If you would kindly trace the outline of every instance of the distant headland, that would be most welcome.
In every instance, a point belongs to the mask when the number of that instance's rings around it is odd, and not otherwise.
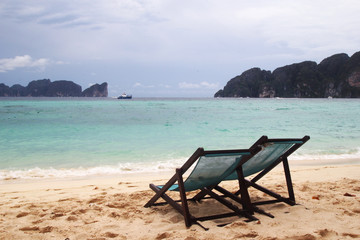
[[[275,69],[273,72],[259,69],[261,68],[253,68],[246,71],[227,82],[226,86],[222,89],[215,93],[214,97],[242,97],[265,98],[273,97],[296,98],[326,98],[330,97],[339,98],[360,98],[360,51],[350,57],[344,53],[334,55],[323,60],[318,64],[312,61],[306,61],[289,65]]]
[[[99,84],[95,84],[88,88],[83,91],[81,86],[71,81],[64,80],[60,80],[51,82],[50,79],[44,79],[40,80],[35,80],[30,82],[26,87],[16,84],[10,87],[0,82],[0,97],[108,97],[108,84],[105,82],[100,85]]]

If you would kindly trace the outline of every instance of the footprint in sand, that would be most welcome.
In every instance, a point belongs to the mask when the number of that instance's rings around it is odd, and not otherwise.
[[[54,227],[50,226],[46,226],[48,227],[45,227],[39,230],[41,231],[38,232],[43,233],[48,233],[53,231]]]
[[[24,232],[29,231],[39,231],[40,229],[38,226],[34,226],[30,227],[31,226],[27,227],[20,228],[21,231],[26,231]]]
[[[51,232],[54,228],[52,226],[48,226],[43,228],[39,228],[38,226],[34,226],[30,227],[30,226],[28,227],[20,228],[20,230],[25,232],[30,231],[37,231],[41,233],[46,233]]]
[[[45,220],[40,219],[39,220],[33,221],[32,224],[38,224],[43,222]]]
[[[167,232],[163,232],[165,233],[159,233],[155,239],[160,240],[161,239],[165,239],[171,237],[171,234]]]
[[[15,205],[13,206],[9,207],[11,208],[19,208],[23,206],[21,205]]]
[[[359,238],[360,236],[360,234],[345,233],[343,233],[342,236],[347,237],[348,236],[352,238]]]
[[[98,198],[94,198],[88,201],[88,204],[101,203],[104,201],[104,197],[96,197]]]
[[[330,237],[334,237],[338,236],[338,233],[332,230],[324,229],[320,230],[315,232],[318,233],[321,237],[325,238],[324,237],[328,238]]]
[[[360,213],[360,209],[353,209],[352,211],[355,213]]]
[[[114,212],[113,212],[109,214],[109,217],[114,218],[120,218],[121,216],[121,214]]]
[[[77,215],[84,214],[89,210],[87,209],[79,209],[77,210],[76,210],[72,212],[71,211],[71,215]]]
[[[58,202],[70,201],[73,202],[77,200],[76,198],[65,198],[63,199],[59,199]]]
[[[236,237],[234,238],[238,239],[251,238],[255,238],[259,235],[258,233],[254,231],[250,231],[249,233],[244,233],[236,235]]]
[[[65,214],[60,212],[56,213],[52,213],[52,216],[49,218],[53,219],[58,218],[64,216],[65,216]]]
[[[314,235],[310,234],[307,234],[299,236],[293,236],[287,237],[284,239],[297,240],[315,240],[317,239]]]
[[[27,212],[21,212],[15,217],[19,218],[27,216],[29,213]]]
[[[70,221],[77,221],[78,219],[74,216],[70,216],[65,220]]]
[[[119,234],[108,232],[107,232],[103,235],[106,237],[111,238],[115,238],[119,236]]]

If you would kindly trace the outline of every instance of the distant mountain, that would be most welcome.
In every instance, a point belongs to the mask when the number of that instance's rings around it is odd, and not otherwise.
[[[50,79],[44,79],[40,80],[35,80],[30,82],[26,87],[16,84],[10,87],[2,83],[0,85],[0,97],[108,97],[108,85],[105,81],[102,85],[96,84],[86,89],[82,93],[82,87],[72,81],[62,80],[51,82]]]
[[[107,98],[108,94],[107,84],[105,81],[103,84],[99,85],[100,84],[95,84],[88,88],[83,91],[81,95],[84,97],[102,97],[106,96]]]
[[[246,71],[227,82],[226,86],[222,89],[215,93],[214,97],[252,97],[257,98],[280,97],[290,98],[294,97],[299,98],[324,98],[328,97],[349,98],[360,98],[360,51],[350,57],[344,53],[334,55],[325,59],[318,64],[312,61],[307,61],[278,68],[271,73],[271,71],[262,70],[259,68],[253,68]]]

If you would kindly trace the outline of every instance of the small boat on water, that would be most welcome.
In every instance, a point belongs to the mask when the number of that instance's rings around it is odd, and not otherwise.
[[[117,98],[118,99],[132,99],[132,95],[128,95],[125,93],[124,93]]]

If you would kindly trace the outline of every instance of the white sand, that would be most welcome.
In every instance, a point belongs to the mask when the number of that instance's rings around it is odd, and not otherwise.
[[[274,215],[274,219],[255,213],[259,221],[246,223],[244,218],[235,217],[226,219],[201,222],[210,230],[206,231],[196,225],[186,228],[182,216],[169,206],[159,206],[144,209],[143,205],[153,196],[153,191],[148,188],[149,183],[164,184],[173,173],[134,175],[127,175],[116,177],[101,177],[85,179],[29,181],[5,181],[0,186],[0,239],[122,239],[265,239],[269,240],[282,239],[360,239],[360,165],[335,165],[335,162],[321,162],[319,166],[292,161],[290,165],[296,198],[298,205],[292,206],[280,203],[260,207]],[[286,193],[286,188],[281,168],[277,168],[271,174],[259,182],[263,185],[280,193]],[[190,204],[190,209],[194,215],[213,212],[222,208],[213,200],[207,200],[200,204]],[[255,190],[250,190],[251,199],[264,199],[265,195]],[[234,191],[238,186],[236,181],[230,181],[223,184],[227,189]],[[224,227],[218,227],[218,223],[230,223]]]

